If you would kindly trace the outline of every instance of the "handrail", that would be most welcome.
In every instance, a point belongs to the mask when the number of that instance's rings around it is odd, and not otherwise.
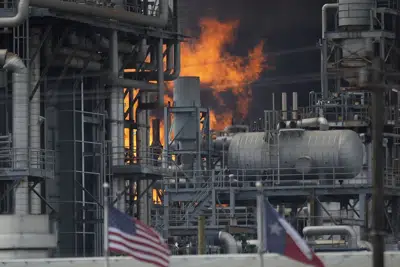
[[[55,151],[51,150],[42,149],[24,148],[13,148],[0,148],[0,169],[31,169],[29,168],[41,169],[54,172],[55,168]]]

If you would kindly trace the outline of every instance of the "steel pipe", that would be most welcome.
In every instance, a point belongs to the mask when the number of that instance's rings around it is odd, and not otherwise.
[[[351,226],[343,225],[339,225],[335,226],[310,226],[303,228],[303,235],[306,237],[321,235],[347,235],[349,239],[348,240],[348,244],[349,248],[357,248],[357,235],[355,231]]]
[[[29,13],[29,9],[30,1],[28,0],[20,0],[18,4],[18,10],[16,15],[12,17],[1,17],[0,20],[0,28],[4,28],[8,27],[12,28],[18,26],[24,22],[28,17]]]
[[[227,254],[235,254],[239,253],[238,247],[236,241],[232,235],[226,232],[222,231],[221,230],[218,234],[218,237],[219,239],[222,243],[225,249]]]
[[[154,27],[162,28],[166,26],[168,22],[168,15],[169,11],[168,4],[168,0],[160,0],[159,9],[160,13],[158,17],[140,14],[126,11],[122,9],[114,9],[94,6],[65,1],[55,0],[30,0],[32,6],[51,9],[57,11],[70,13],[80,15],[94,17],[98,17],[104,19],[110,20],[114,20],[125,23]]]
[[[27,69],[21,58],[17,55],[9,52],[6,50],[0,50],[0,57],[3,61],[2,67],[7,70],[12,72],[12,132],[13,156],[12,160],[14,169],[18,169],[23,170],[28,168],[29,152],[29,122],[30,118],[29,113],[29,74]],[[15,214],[27,214],[29,210],[28,201],[28,186],[23,184],[27,182],[25,178],[22,183],[15,189]]]
[[[180,75],[181,69],[181,47],[180,42],[176,42],[178,43],[173,44],[173,53],[168,53],[167,52],[167,57],[172,55],[173,54],[173,59],[171,63],[169,58],[167,58],[167,69],[164,73],[164,81],[173,81],[177,79]],[[142,79],[149,80],[156,80],[158,75],[158,71],[151,71],[153,72],[149,72],[133,73],[138,76]]]

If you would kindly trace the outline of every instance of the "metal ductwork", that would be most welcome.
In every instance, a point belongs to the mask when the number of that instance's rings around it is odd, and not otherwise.
[[[239,253],[237,242],[232,235],[226,232],[222,231],[221,230],[218,234],[218,237],[221,243],[222,243],[225,250],[226,254],[235,254]]]
[[[17,55],[9,52],[6,50],[0,50],[0,63],[3,67],[5,69],[12,72],[12,86],[13,90],[12,95],[12,101],[13,125],[12,127],[13,131],[12,135],[13,137],[14,159],[15,164],[14,168],[21,169],[26,169],[28,166],[28,148],[29,144],[28,139],[29,109],[29,74],[27,69],[21,58]]]
[[[98,17],[102,19],[111,20],[115,20],[123,23],[136,24],[146,26],[163,28],[167,25],[169,12],[168,5],[168,0],[160,0],[159,9],[159,16],[152,16],[126,11],[122,9],[116,9],[92,6],[90,5],[81,4],[77,2],[70,2],[58,0],[30,0],[32,6],[43,8],[47,8],[55,11],[66,12],[79,15],[94,17]]]
[[[303,235],[306,237],[322,235],[347,235],[348,237],[348,244],[349,248],[356,248],[358,247],[357,242],[357,235],[355,231],[351,226],[341,225],[337,225],[335,226],[310,226],[303,228]]]
[[[24,22],[28,17],[29,13],[29,4],[30,6],[29,0],[19,0],[17,14],[13,17],[1,17],[0,20],[0,28],[4,28],[8,27],[12,28],[18,26]]]

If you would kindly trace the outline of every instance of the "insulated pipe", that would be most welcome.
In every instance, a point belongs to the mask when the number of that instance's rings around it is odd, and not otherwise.
[[[296,127],[300,128],[309,127],[319,127],[320,130],[328,130],[329,128],[329,124],[325,117],[316,117],[314,118],[309,118],[295,121],[297,120],[294,120],[293,122],[297,123],[296,124]],[[282,123],[287,126],[286,127],[290,126],[291,121],[287,121]],[[278,131],[281,127],[280,122],[277,126]]]
[[[77,57],[73,57],[69,59],[66,56],[65,59],[60,60],[56,60],[53,64],[53,65],[62,67],[66,65],[71,68],[75,68],[80,69],[85,68],[86,70],[93,71],[98,71],[102,69],[103,65],[99,62],[95,61],[91,61],[87,63],[86,63],[84,59]]]
[[[78,50],[65,47],[64,47],[59,50],[59,52],[60,54],[70,56],[68,55],[73,55],[77,57],[85,58],[85,59],[89,58],[92,60],[96,61],[100,61],[102,58],[99,54],[86,51],[82,50]]]
[[[322,33],[321,35],[322,39],[325,39],[325,35],[327,26],[327,10],[329,9],[338,8],[338,3],[327,3],[329,4],[324,4],[322,7]]]
[[[114,85],[111,89],[110,114],[111,124],[111,133],[112,165],[115,166],[119,166],[124,165],[124,149],[123,145],[124,140],[123,135],[124,128],[123,109],[123,88]],[[120,66],[120,61],[118,53],[118,34],[116,30],[112,30],[110,40],[109,54],[110,64],[110,71],[114,77],[120,77],[121,75],[119,68]],[[113,187],[113,191],[112,193],[114,197],[118,197],[118,193],[119,194],[124,191],[124,179],[121,177],[113,176],[112,183]],[[125,202],[123,196],[117,203],[117,208],[122,211],[124,211]]]
[[[29,13],[29,4],[30,6],[29,0],[19,0],[17,14],[13,17],[1,17],[0,20],[0,28],[8,28],[6,27],[12,28],[18,26],[24,22],[28,17]]]
[[[78,46],[82,49],[89,50],[93,51],[92,50],[96,48],[92,39],[86,37],[78,36],[77,37],[76,33],[72,33],[68,36],[68,40],[71,46]],[[93,39],[98,42],[103,51],[108,51],[109,47],[109,41],[108,39],[97,34],[94,34]],[[132,53],[132,51],[134,47],[132,44],[125,42],[121,42],[120,41],[118,50],[122,53]]]
[[[164,74],[163,67],[164,69],[163,58],[163,40],[161,37],[158,41],[157,52],[157,70],[158,75],[157,79],[158,95],[158,102],[160,107],[163,107],[164,105],[164,92]]]
[[[168,5],[168,0],[160,0],[159,9],[159,16],[152,16],[135,13],[126,11],[122,9],[115,9],[100,7],[72,2],[63,1],[57,0],[30,0],[32,6],[42,8],[46,8],[57,11],[80,15],[93,17],[97,17],[108,20],[114,20],[125,23],[161,28],[163,28],[167,25],[169,12]]]
[[[123,152],[121,156],[119,145],[120,145],[119,140],[124,137],[119,136],[119,131],[120,132],[118,128],[122,125],[123,128],[123,123],[118,121],[119,117],[119,103],[120,101],[119,97],[120,95],[118,91],[123,89],[116,86],[111,87],[110,115],[111,121],[111,134],[112,150],[112,155],[113,165],[123,165]],[[110,59],[110,71],[114,77],[119,77],[119,68],[118,45],[118,34],[116,30],[113,30],[111,34],[111,41],[109,57]]]
[[[348,243],[349,248],[357,248],[357,235],[355,231],[352,227],[345,225],[338,225],[334,226],[310,226],[303,228],[303,235],[306,237],[321,235],[345,235],[349,236]]]
[[[127,79],[116,77],[115,77],[113,73],[109,78],[109,84],[116,87],[130,88],[139,89],[146,91],[152,91],[156,92],[160,89],[158,89],[158,84],[153,84],[143,81],[142,81]]]
[[[227,232],[221,231],[218,233],[218,237],[219,239],[222,243],[224,247],[227,254],[237,254],[238,252],[238,248],[237,243],[233,236]]]
[[[292,95],[292,118],[293,120],[297,120],[298,106],[298,97],[297,92],[293,92]]]
[[[287,96],[286,92],[283,92],[282,95],[282,120],[287,120]]]
[[[13,156],[12,160],[14,169],[18,169],[23,170],[28,168],[28,152],[29,142],[28,138],[29,116],[29,74],[27,69],[21,58],[17,54],[10,53],[6,50],[0,50],[0,58],[3,68],[12,72],[12,119],[13,123],[12,127],[13,147]],[[28,201],[29,191],[26,178],[23,179],[15,190],[15,214],[27,214],[29,211]]]
[[[41,169],[41,164],[46,160],[45,156],[43,161],[41,149],[41,124],[40,120],[41,108],[41,91],[39,86],[38,90],[34,94],[30,102],[29,117],[30,121],[29,136],[30,157],[29,160],[31,167],[37,169]],[[41,55],[40,48],[40,29],[32,29],[32,43],[31,53],[32,55],[34,50],[39,49],[38,54],[33,58],[31,62],[31,84],[30,88],[32,89],[35,88],[36,84],[40,79],[40,61]],[[30,210],[32,214],[41,214],[41,199],[35,194],[30,194],[31,202],[31,210]],[[41,195],[41,184],[37,184],[34,188],[37,193]],[[30,94],[32,93],[30,89]]]
[[[322,117],[318,117],[314,118],[310,118],[299,120],[296,123],[298,128],[309,127],[319,127],[321,131],[322,130],[328,130],[329,128],[329,124],[326,118]]]
[[[28,166],[28,156],[27,158],[29,144],[28,139],[29,111],[28,112],[29,100],[29,74],[25,65],[20,57],[16,54],[10,53],[6,50],[0,50],[0,58],[5,58],[3,68],[12,72],[12,83],[13,87],[12,100],[13,126],[13,145],[15,156],[15,168],[26,169]]]

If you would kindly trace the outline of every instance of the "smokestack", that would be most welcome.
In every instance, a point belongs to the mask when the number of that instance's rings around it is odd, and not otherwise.
[[[284,92],[282,94],[282,120],[286,121],[287,119],[287,94],[288,93]]]
[[[293,92],[292,95],[292,103],[293,105],[292,110],[293,108],[292,113],[292,120],[297,120],[298,118],[297,113],[298,115],[298,97],[297,92]]]
[[[158,119],[153,119],[152,122],[152,130],[153,128],[152,137],[152,143],[151,145],[152,147],[157,146],[161,146],[160,135],[160,120]]]

